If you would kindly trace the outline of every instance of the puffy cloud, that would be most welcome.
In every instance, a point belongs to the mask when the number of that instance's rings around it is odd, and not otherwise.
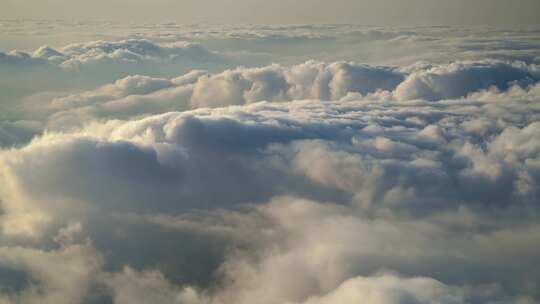
[[[95,90],[54,98],[46,107],[49,117],[48,127],[54,130],[79,126],[97,118],[122,118],[204,107],[217,107],[248,104],[260,101],[288,101],[302,99],[314,99],[340,101],[367,99],[375,101],[386,100],[402,100],[421,99],[439,101],[451,98],[464,98],[470,95],[475,99],[492,100],[504,92],[520,98],[527,95],[534,99],[537,95],[535,85],[538,79],[537,66],[518,62],[510,63],[499,61],[457,62],[445,65],[415,65],[404,68],[373,66],[346,62],[326,63],[309,61],[287,68],[276,64],[260,68],[238,68],[214,74],[200,70],[196,70],[172,79],[158,78],[136,75],[123,78]],[[433,127],[428,127],[423,134],[427,136],[438,136]],[[489,91],[495,93],[488,96]]]
[[[462,97],[474,92],[488,88],[493,86],[501,90],[505,90],[514,83],[523,87],[536,83],[539,79],[540,75],[538,69],[535,65],[529,67],[520,63],[513,64],[502,62],[485,61],[487,62],[471,62],[455,63],[444,66],[434,67],[413,72],[396,90],[396,97],[401,100],[419,99],[434,100],[446,99]]]
[[[532,59],[537,55],[538,41],[538,32],[533,30],[519,29],[501,29],[470,27],[422,26],[405,28],[346,24],[263,25],[251,24],[247,25],[225,24],[183,24],[174,22],[152,23],[129,23],[94,21],[38,20],[3,20],[1,33],[8,36],[13,35],[27,36],[38,41],[59,39],[56,41],[86,41],[91,40],[133,37],[169,41],[181,40],[206,42],[226,49],[272,53],[274,58],[282,60],[292,57],[306,57],[322,60],[334,60],[338,58],[350,60],[365,58],[376,61],[401,60],[405,59],[410,62],[421,60],[445,61],[450,57],[462,59],[494,56]]]
[[[37,58],[41,58],[46,59],[48,60],[52,58],[53,60],[57,58],[60,60],[66,55],[48,46],[42,46],[33,52],[32,57]]]
[[[0,98],[0,110],[12,113],[17,116],[26,115],[26,108],[20,110],[19,105],[29,96],[51,92],[55,92],[59,95],[68,95],[77,91],[90,89],[130,75],[144,74],[158,78],[165,77],[171,77],[198,67],[212,70],[225,68],[232,65],[235,60],[211,51],[196,43],[178,42],[157,43],[144,39],[130,39],[112,42],[99,41],[71,44],[57,50],[47,46],[40,47],[31,54],[23,51],[13,51],[8,53],[0,52],[0,65],[2,69],[0,75],[0,88],[4,93]],[[38,100],[43,103],[48,100],[42,99]],[[135,91],[131,93],[141,93],[144,91]]]
[[[496,110],[491,117],[484,115],[484,109],[508,107],[510,102],[446,102],[434,107],[428,102],[413,102],[406,106],[400,102],[375,102],[358,101],[340,102],[300,101],[288,103],[258,103],[250,106],[165,114],[134,121],[110,121],[104,124],[94,124],[70,134],[48,134],[19,150],[5,151],[3,159],[5,177],[45,200],[65,192],[71,200],[91,200],[94,206],[105,204],[109,208],[144,207],[147,201],[161,192],[161,203],[152,207],[177,208],[175,201],[181,201],[183,206],[212,206],[217,203],[213,197],[220,197],[227,201],[263,200],[276,189],[293,191],[272,178],[282,175],[312,183],[354,195],[358,202],[366,206],[393,201],[407,192],[417,204],[447,205],[449,200],[457,203],[461,200],[508,206],[518,199],[512,196],[514,186],[508,182],[519,175],[525,184],[537,179],[536,159],[538,155],[536,114],[527,107],[517,107],[508,115],[520,117],[521,129],[509,121],[502,123]],[[481,116],[491,127],[489,131],[470,129]],[[528,195],[537,196],[536,188],[523,186],[519,192],[529,188]],[[297,183],[290,186],[301,191],[311,191],[309,184],[305,190]],[[209,193],[200,180],[212,185],[213,193]],[[281,158],[267,160],[266,151]],[[118,174],[101,176],[108,168]],[[224,172],[237,172],[224,180]],[[479,189],[493,194],[479,195]],[[491,135],[478,142],[487,131]],[[155,185],[146,189],[136,185]],[[483,187],[468,187],[478,182]],[[70,177],[77,171],[82,172],[74,178]],[[250,185],[242,191],[239,185]],[[38,163],[33,155],[40,155]],[[119,194],[109,199],[108,194]],[[516,107],[524,102],[515,101]]]
[[[85,65],[105,63],[105,64],[124,63],[129,64],[140,63],[144,61],[163,60],[172,63],[178,61],[199,62],[216,61],[220,56],[207,50],[199,44],[178,41],[180,42],[158,44],[145,39],[128,39],[114,42],[102,41],[95,41],[70,44],[58,50],[48,46],[42,46],[37,49],[31,54],[17,50],[6,53],[0,53],[0,64],[18,64],[23,63],[28,64],[32,63],[37,64],[42,64],[51,63],[67,69],[83,69]]]
[[[20,64],[24,65],[28,65],[46,63],[46,61],[42,60],[40,59],[42,58],[35,58],[30,55],[30,54],[20,51],[12,51],[7,53],[1,52],[0,53],[0,64],[10,66]]]
[[[147,303],[166,304],[176,303],[181,304],[185,303],[190,304],[203,303],[194,288],[180,288],[170,283],[161,273],[156,271],[138,272],[130,268],[125,268],[122,272],[109,275],[105,280],[107,284],[111,288],[113,293],[114,303],[123,304],[143,304]]]
[[[527,256],[535,253],[534,243],[538,236],[538,226],[524,231],[516,227],[508,229],[501,226],[490,232],[460,227],[458,212],[444,221],[437,217],[412,220],[398,220],[393,217],[373,219],[346,206],[284,197],[258,207],[254,211],[241,213],[219,212],[213,216],[176,218],[165,216],[151,219],[154,223],[179,230],[192,229],[229,237],[244,244],[226,259],[219,271],[225,278],[216,292],[207,293],[196,290],[198,295],[192,303],[250,303],[254,301],[261,303],[289,302],[296,303],[332,303],[350,297],[350,303],[360,296],[389,303],[432,302],[466,303],[517,302],[527,296],[519,294],[536,285],[530,284],[538,274],[527,273],[526,266],[532,262],[532,258],[523,263],[511,262],[510,256]],[[391,274],[377,274],[378,270],[387,268],[396,269],[407,275],[401,278]],[[500,250],[509,246],[513,248],[508,257]],[[456,269],[445,268],[446,263],[452,263]],[[519,239],[510,236],[516,234],[524,237]],[[483,220],[475,219],[474,227]],[[181,294],[177,288],[175,294]]]
[[[25,285],[19,291],[0,295],[0,302],[5,303],[81,303],[92,286],[93,281],[101,266],[101,258],[88,243],[81,245],[71,245],[57,250],[47,251],[36,249],[17,247],[0,247],[0,268],[5,269],[10,269],[28,274],[29,278],[24,282],[17,283]]]
[[[331,293],[322,297],[314,298],[304,302],[307,304],[318,304],[351,303],[364,302],[378,304],[396,304],[409,303],[413,304],[428,303],[465,303],[465,301],[459,294],[455,294],[441,283],[429,278],[416,278],[402,279],[388,275],[382,275],[382,276],[365,278],[361,277],[348,280]]]
[[[199,79],[195,87],[191,102],[193,106],[198,107],[208,106],[212,107],[228,105],[238,103],[242,104],[264,100],[270,101],[275,100],[285,100],[314,98],[325,100],[337,100],[351,92],[366,94],[381,90],[391,90],[402,81],[403,75],[391,68],[370,66],[341,62],[327,65],[315,62],[307,62],[288,69],[284,69],[278,66],[271,66],[260,69],[238,69],[234,71],[227,71],[211,77]]]
[[[164,44],[157,44],[147,40],[141,39],[131,39],[127,40],[115,42],[99,41],[73,44],[63,47],[60,54],[65,54],[67,58],[59,64],[68,69],[74,68],[79,69],[88,64],[113,63],[117,62],[124,63],[135,63],[150,60],[162,59],[172,63],[176,61],[199,62],[204,62],[217,60],[217,56],[199,45],[185,42],[180,42]]]
[[[85,106],[116,99],[131,95],[143,95],[152,93],[158,90],[164,89],[173,86],[172,82],[166,79],[149,77],[140,75],[133,75],[118,80],[111,84],[98,88],[97,90],[85,92],[80,94],[74,94],[53,99],[50,104],[51,108],[59,110]]]
[[[361,296],[364,284],[381,283],[370,275],[381,269],[391,269],[405,275],[403,291],[394,298],[385,298],[385,288],[372,296],[391,303],[405,299],[434,302],[452,299],[453,293],[415,293],[414,276],[430,277],[426,284],[460,286],[470,286],[477,297],[476,285],[499,284],[501,292],[494,298],[507,299],[523,295],[533,297],[538,274],[527,267],[536,257],[537,217],[540,177],[538,163],[540,150],[535,100],[514,99],[482,101],[474,100],[420,101],[385,101],[355,100],[338,102],[314,100],[270,103],[264,102],[221,108],[167,113],[134,120],[94,123],[73,132],[45,134],[23,147],[3,151],[0,157],[3,210],[3,233],[7,241],[18,243],[72,240],[72,229],[57,230],[74,222],[82,223],[79,233],[92,239],[98,251],[108,251],[109,283],[118,287],[118,302],[140,297],[137,290],[126,289],[138,275],[142,283],[163,290],[162,302],[184,296],[195,301],[278,303],[282,302],[327,301],[350,294]],[[191,82],[189,77],[169,81],[136,77],[102,89],[117,95],[125,91],[149,92],[165,84]],[[247,204],[255,204],[245,211],[222,212],[214,209],[234,209]],[[153,245],[138,253],[129,250],[140,242]],[[281,195],[292,195],[320,202],[298,199],[271,199]],[[216,281],[221,276],[216,293],[207,291]],[[193,253],[204,248],[212,249],[201,256]],[[455,269],[443,268],[450,260]],[[193,266],[182,265],[182,261],[191,260]],[[121,270],[125,264],[135,269]],[[114,298],[114,291],[104,293]]]
[[[485,36],[459,40],[446,28],[397,30],[333,26],[218,28],[214,32],[170,24],[136,27],[135,39],[77,43],[64,48],[43,47],[30,54],[9,54],[11,68],[20,69],[22,60],[62,71],[103,73],[122,71],[95,85],[75,86],[81,91],[41,92],[24,100],[22,114],[9,104],[0,124],[0,254],[0,303],[184,303],[193,304],[264,303],[330,304],[335,303],[536,303],[540,298],[540,271],[533,267],[539,258],[540,224],[540,95],[537,63],[530,56],[533,33],[484,32]],[[451,61],[386,66],[340,61],[304,61],[293,65],[277,64],[221,70],[195,70],[177,77],[151,71],[176,62],[212,60],[199,45],[166,43],[178,40],[180,34],[214,47],[233,43],[239,49],[289,53],[296,60],[302,58],[294,47],[306,48],[305,53],[340,49],[346,39],[351,46],[399,46],[395,60],[403,60],[403,48],[432,60],[436,49],[456,54]],[[163,33],[159,43],[140,38]],[[315,46],[322,41],[336,41],[321,49]],[[508,57],[487,60],[499,51]],[[432,43],[430,50],[416,50]],[[138,68],[149,69],[141,76]],[[126,66],[136,67],[134,74]]]

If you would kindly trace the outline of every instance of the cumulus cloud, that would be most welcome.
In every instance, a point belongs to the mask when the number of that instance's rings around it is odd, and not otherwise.
[[[197,44],[185,42],[165,43],[161,44],[155,43],[145,39],[129,39],[125,40],[112,42],[104,41],[95,41],[70,44],[58,50],[48,46],[44,46],[40,47],[30,54],[26,52],[17,50],[6,53],[0,53],[0,63],[9,65],[22,64],[48,64],[46,63],[54,64],[66,69],[78,69],[91,68],[90,65],[109,64],[136,64],[145,61],[162,60],[172,63],[179,60],[186,60],[189,62],[201,62],[217,60],[219,56],[207,50],[203,47]]]
[[[331,100],[336,102],[361,99],[367,99],[375,101],[394,100],[404,101],[416,99],[435,101],[442,101],[446,99],[471,97],[484,99],[488,92],[496,93],[490,99],[504,92],[518,96],[529,95],[535,99],[538,77],[537,66],[518,62],[491,61],[469,62],[457,62],[445,65],[414,65],[403,68],[378,66],[344,62],[326,63],[310,61],[290,67],[275,65],[258,68],[238,68],[214,74],[201,70],[195,70],[175,78],[159,78],[137,75],[122,78],[94,90],[59,96],[34,108],[47,114],[47,127],[52,130],[67,129],[71,127],[78,127],[98,118],[125,118],[171,111],[181,111],[198,108],[248,104],[261,101],[287,101],[303,99]],[[434,132],[429,128],[424,133]]]
[[[194,38],[197,34],[171,24],[137,28],[148,35],[172,29],[159,43],[144,39],[84,42],[61,48],[42,47],[31,53],[2,53],[0,64],[16,69],[34,69],[36,64],[76,73],[121,71],[120,76],[73,91],[40,91],[0,117],[0,284],[0,303],[181,303],[186,304],[273,303],[318,304],[351,303],[433,304],[496,303],[529,304],[539,302],[540,271],[533,267],[539,258],[540,226],[540,91],[538,65],[530,58],[475,58],[487,44],[501,49],[522,47],[531,34],[523,33],[499,45],[504,33],[486,33],[492,40],[476,37],[463,52],[475,52],[466,61],[458,54],[446,62],[422,62],[400,65],[361,64],[350,61],[304,61],[292,65],[276,64],[213,70],[178,71],[170,75],[137,72],[139,67],[159,68],[177,62],[208,62],[217,55],[198,44],[167,43],[176,31]],[[310,26],[224,29],[199,33],[207,43],[229,32],[219,43],[246,41],[259,46],[306,44],[313,41],[350,40],[352,44],[369,41],[383,45],[440,42],[436,34],[451,35],[446,28],[400,30],[382,29],[360,30],[353,26],[339,36],[342,26],[320,26],[321,36]],[[447,38],[445,47],[465,47]],[[134,73],[125,74],[131,64],[138,66]]]
[[[82,302],[100,267],[101,258],[88,244],[84,245],[71,245],[55,251],[47,251],[18,247],[1,247],[0,252],[0,268],[5,269],[11,269],[25,273],[29,276],[27,282],[21,282],[26,286],[20,287],[20,292],[3,294],[0,298],[1,303],[78,303]]]
[[[423,278],[401,279],[390,276],[382,276],[373,278],[363,278],[361,277],[348,280],[330,294],[317,298],[310,299],[305,303],[317,303],[321,304],[365,302],[372,303],[438,303],[464,303],[464,300],[458,295],[454,295],[448,291],[446,287],[438,282],[428,278]]]
[[[3,233],[11,242],[44,242],[48,239],[70,239],[68,229],[57,235],[56,230],[76,221],[82,223],[81,234],[92,239],[97,250],[109,251],[111,275],[110,284],[124,286],[140,275],[140,282],[163,290],[163,300],[187,296],[202,301],[273,303],[277,301],[325,303],[349,295],[363,297],[362,290],[383,279],[369,277],[381,269],[391,269],[405,275],[404,282],[393,278],[403,291],[388,299],[384,287],[370,295],[384,303],[462,301],[461,296],[445,292],[442,284],[471,287],[498,283],[500,290],[495,298],[531,297],[539,274],[527,267],[537,257],[534,244],[539,236],[536,217],[540,177],[537,164],[540,153],[536,100],[461,100],[440,101],[435,107],[431,101],[378,101],[362,100],[337,102],[314,100],[270,103],[266,102],[222,108],[167,113],[136,120],[95,123],[75,132],[49,133],[20,148],[2,151],[0,159],[2,169]],[[135,77],[101,90],[148,92],[174,82]],[[137,234],[137,241],[156,245],[146,251],[152,258],[129,251],[129,238]],[[421,282],[442,288],[440,293],[416,293],[416,276],[434,278]],[[237,208],[246,204],[256,204],[245,211],[221,214],[214,209]],[[138,292],[125,290],[117,292],[118,301],[130,301]],[[164,256],[165,237],[179,242],[168,247],[174,257]],[[191,254],[214,243],[212,251],[195,259]],[[203,275],[197,279],[181,276],[185,268]],[[223,277],[215,294],[207,289],[217,277]],[[271,200],[279,195],[292,195],[313,200],[291,198]],[[473,267],[475,274],[459,272],[460,267]],[[177,263],[186,259],[193,259],[190,268]],[[440,268],[450,261],[456,270]],[[506,221],[497,224],[491,220],[502,216]],[[108,291],[104,294],[114,298],[115,292]],[[121,270],[127,264],[136,269]]]
[[[23,65],[28,65],[44,63],[46,62],[40,58],[36,58],[27,53],[20,51],[12,51],[7,53],[1,52],[0,53],[0,64],[5,65],[9,65],[7,66],[20,64]]]
[[[521,63],[511,63],[487,61],[485,62],[471,62],[455,63],[444,66],[425,68],[424,67],[419,71],[414,71],[396,90],[396,97],[401,100],[417,99],[434,100],[454,98],[462,97],[474,92],[492,87],[502,90],[506,90],[512,85],[518,85],[522,87],[526,87],[537,82],[540,76],[537,65],[528,66]]]
[[[114,84],[104,86],[99,89],[56,99],[51,102],[53,107],[64,108],[91,105],[98,103],[123,103],[118,99],[131,95],[149,95],[155,93],[163,93],[170,91],[170,87],[175,86],[177,91],[188,91],[187,101],[177,97],[177,103],[187,102],[183,108],[215,107],[251,103],[259,101],[283,101],[313,98],[325,100],[337,100],[352,92],[363,94],[373,93],[379,90],[392,90],[404,79],[404,75],[398,72],[396,68],[371,66],[360,64],[341,62],[329,64],[318,62],[306,62],[306,63],[288,68],[277,65],[273,65],[261,68],[238,68],[214,74],[202,71],[192,71],[184,75],[168,80],[136,75],[117,80]],[[152,98],[159,102],[159,96]]]
[[[130,75],[142,74],[158,78],[169,77],[188,71],[194,68],[214,69],[222,69],[232,65],[235,61],[231,58],[208,50],[199,44],[179,41],[159,43],[144,39],[128,39],[113,42],[107,41],[94,41],[71,44],[58,49],[46,46],[40,47],[31,53],[23,51],[0,52],[0,88],[4,93],[0,98],[0,110],[10,113],[16,111],[13,115],[20,116],[25,114],[24,110],[19,109],[21,103],[28,97],[54,91],[58,95],[69,95],[74,92],[94,88]],[[41,98],[42,103],[48,100]]]
[[[117,42],[97,41],[85,43],[70,44],[61,49],[61,53],[52,49],[48,52],[40,52],[41,49],[34,54],[42,55],[42,53],[50,60],[49,54],[51,53],[60,55],[65,54],[65,59],[60,63],[61,67],[79,69],[88,64],[127,63],[136,63],[148,60],[154,60],[159,59],[166,60],[172,63],[179,60],[185,60],[193,62],[203,62],[217,59],[217,55],[211,53],[200,45],[184,42],[169,43],[160,45],[144,39],[131,39]]]

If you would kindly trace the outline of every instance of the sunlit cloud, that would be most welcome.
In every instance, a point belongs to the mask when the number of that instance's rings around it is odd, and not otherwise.
[[[0,105],[0,303],[180,303],[184,304],[277,303],[314,304],[356,303],[393,304],[537,303],[540,299],[540,271],[534,266],[540,257],[540,82],[538,32],[442,27],[400,28],[349,25],[185,26],[173,23],[123,25],[26,21],[5,21],[0,38],[21,32],[35,39],[38,25],[58,29],[48,34],[68,40],[56,45],[0,52],[0,88],[6,92]],[[70,32],[82,39],[66,38]],[[96,29],[105,33],[97,40]]]

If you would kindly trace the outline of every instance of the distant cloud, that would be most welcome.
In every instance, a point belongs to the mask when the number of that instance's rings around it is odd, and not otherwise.
[[[500,93],[521,88],[523,94],[536,84],[540,78],[536,64],[529,65],[522,62],[509,62],[494,60],[468,61],[439,65],[413,65],[401,68],[368,65],[345,62],[326,63],[311,61],[290,67],[275,65],[258,68],[238,68],[214,74],[200,70],[196,70],[172,79],[156,78],[137,75],[125,77],[95,90],[55,98],[47,105],[43,105],[50,113],[48,125],[53,129],[77,126],[99,117],[112,117],[123,118],[146,114],[206,107],[217,107],[248,104],[261,101],[288,101],[302,99],[314,99],[334,101],[365,99],[382,101],[387,100],[397,100],[404,101],[418,99],[437,101],[454,98],[462,98],[488,90],[496,90]]]
[[[520,62],[511,63],[498,61],[482,61],[478,62],[459,62],[443,66],[428,67],[413,71],[409,76],[396,90],[396,97],[401,100],[419,99],[434,100],[438,100],[448,98],[457,98],[466,96],[471,93],[492,87],[502,90],[506,90],[513,85],[518,85],[522,87],[526,87],[535,83],[540,79],[540,72],[537,65],[532,65],[528,66]]]

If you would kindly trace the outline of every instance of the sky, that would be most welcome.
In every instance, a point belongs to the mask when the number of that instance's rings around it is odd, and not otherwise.
[[[19,18],[96,20],[103,19],[118,21],[151,21],[158,22],[166,20],[184,23],[265,23],[269,24],[282,23],[348,23],[386,25],[431,25],[435,24],[456,26],[465,25],[497,26],[502,27],[538,27],[540,18],[540,3],[535,0],[519,0],[515,1],[497,0],[476,0],[472,1],[462,0],[381,0],[377,1],[365,0],[338,0],[334,1],[316,0],[298,0],[294,1],[280,0],[273,1],[253,0],[222,0],[218,1],[204,0],[97,0],[93,1],[73,0],[49,0],[45,1],[29,0],[2,0],[2,8],[0,18]]]
[[[532,304],[540,304],[540,176],[540,31],[534,28],[538,11],[536,1],[290,1],[286,9],[277,1],[77,1],[51,0],[2,2],[0,25],[0,304]]]

